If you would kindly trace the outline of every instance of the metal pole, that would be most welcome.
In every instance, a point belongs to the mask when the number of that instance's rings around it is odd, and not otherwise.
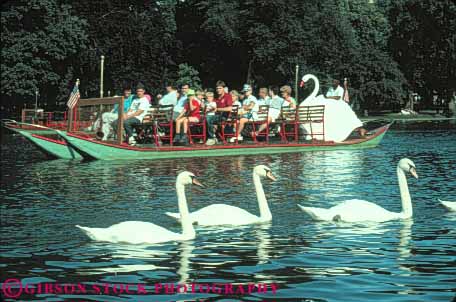
[[[100,77],[100,98],[103,98],[103,90],[104,74],[104,60],[105,58],[102,54],[101,58],[101,62]]]
[[[295,99],[297,104],[299,104],[298,97],[298,81],[299,69],[299,65],[297,64],[296,63],[295,79]]]
[[[35,119],[37,118],[37,114],[38,102],[38,95],[39,93],[37,89],[35,91]]]

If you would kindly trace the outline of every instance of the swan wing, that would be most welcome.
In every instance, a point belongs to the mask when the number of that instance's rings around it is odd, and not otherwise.
[[[128,243],[132,244],[151,243],[158,243],[175,240],[180,240],[182,235],[181,234],[172,232],[160,226],[150,223],[138,221],[127,221],[125,222],[119,223],[106,228],[92,228],[77,226],[79,228],[84,231],[89,238],[96,241],[102,241],[116,243]]]
[[[447,210],[452,211],[456,211],[456,202],[446,201],[440,200],[439,198],[439,201]]]
[[[362,200],[354,199],[345,201],[329,209],[334,218],[340,220],[348,222],[354,222],[369,221],[380,222],[389,220],[402,218],[402,213],[397,213],[391,212],[385,209],[374,203]]]
[[[178,213],[169,212],[165,212],[165,216],[166,215],[179,221],[180,221],[180,214]]]
[[[333,220],[334,214],[333,216],[331,212],[329,209],[313,207],[305,207],[298,204],[298,207],[303,211],[307,213],[313,220],[324,221],[329,221]]]
[[[193,221],[196,222],[200,225],[208,226],[221,225],[241,225],[252,224],[261,222],[260,218],[250,213],[243,209],[234,206],[222,204],[213,204],[208,206],[191,213],[189,218]]]

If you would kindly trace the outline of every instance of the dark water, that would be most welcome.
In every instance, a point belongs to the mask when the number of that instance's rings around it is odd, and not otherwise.
[[[107,295],[85,294],[22,294],[20,301],[190,301],[206,298],[211,301],[451,301],[456,294],[456,213],[447,213],[436,199],[456,200],[456,130],[452,127],[415,129],[391,130],[377,149],[354,151],[312,152],[300,154],[158,161],[90,162],[47,161],[29,143],[8,134],[2,138],[1,219],[1,281],[12,278],[22,279],[22,283],[82,283],[88,285],[96,283],[144,284],[149,293],[156,283],[277,283],[277,293],[229,296],[218,294],[112,294]],[[176,231],[181,227],[165,215],[164,211],[177,211],[174,185],[176,172],[184,169],[195,172],[208,187],[204,190],[194,188],[187,190],[190,209],[197,209],[215,202],[233,204],[257,214],[258,210],[250,170],[257,164],[268,164],[278,178],[275,183],[263,182],[273,215],[273,224],[238,228],[197,228],[197,238],[187,242],[142,246],[92,243],[74,224],[105,228],[120,221],[136,220],[152,222]],[[329,207],[342,200],[358,198],[375,202],[389,210],[400,211],[401,206],[395,170],[398,159],[408,157],[415,162],[420,179],[408,179],[414,207],[414,219],[369,225],[314,223],[295,204]]]

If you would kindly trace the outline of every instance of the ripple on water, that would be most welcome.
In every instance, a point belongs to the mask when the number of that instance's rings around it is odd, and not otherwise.
[[[427,131],[390,131],[379,148],[364,150],[321,152],[264,156],[146,161],[106,162],[48,161],[29,144],[16,137],[2,136],[2,167],[0,215],[2,225],[0,253],[3,280],[12,277],[22,278],[28,283],[51,282],[81,282],[88,285],[99,283],[142,283],[152,292],[154,283],[228,283],[264,282],[278,284],[279,289],[275,296],[255,293],[233,299],[212,294],[148,295],[142,298],[149,301],[164,301],[216,297],[220,301],[433,301],[450,301],[455,294],[456,241],[455,230],[456,214],[448,213],[438,204],[437,199],[454,199],[456,188],[456,133],[453,128],[445,132],[437,130]],[[197,209],[215,202],[227,203],[258,213],[251,175],[252,166],[260,163],[269,165],[278,177],[276,182],[263,182],[274,218],[272,224],[234,228],[197,228],[197,237],[191,241],[158,245],[117,245],[92,242],[73,225],[104,227],[126,220],[150,221],[176,231],[181,227],[163,212],[177,210],[174,184],[176,172],[185,169],[196,172],[208,187],[204,190],[193,188],[187,191],[190,209]],[[401,207],[395,169],[398,160],[403,157],[410,157],[417,166],[420,180],[408,179],[414,207],[414,216],[412,220],[373,224],[315,223],[297,208],[296,203],[327,208],[343,200],[357,198],[372,201],[390,210],[399,211]],[[82,296],[44,296],[49,300],[76,299],[97,300],[100,296],[88,295]],[[106,301],[137,301],[137,295],[103,296]],[[30,300],[44,298],[31,295]]]

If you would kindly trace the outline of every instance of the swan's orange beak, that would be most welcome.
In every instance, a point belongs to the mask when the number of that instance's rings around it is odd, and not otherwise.
[[[415,168],[412,167],[410,170],[410,172],[412,175],[413,176],[417,179],[419,178]]]
[[[266,173],[266,177],[271,180],[274,181],[276,180],[276,177],[271,173],[273,172],[269,171]]]
[[[205,186],[194,177],[192,179],[192,184],[200,187],[205,188]]]
[[[302,81],[301,80],[300,85],[301,88],[304,87],[305,83],[306,82]]]

